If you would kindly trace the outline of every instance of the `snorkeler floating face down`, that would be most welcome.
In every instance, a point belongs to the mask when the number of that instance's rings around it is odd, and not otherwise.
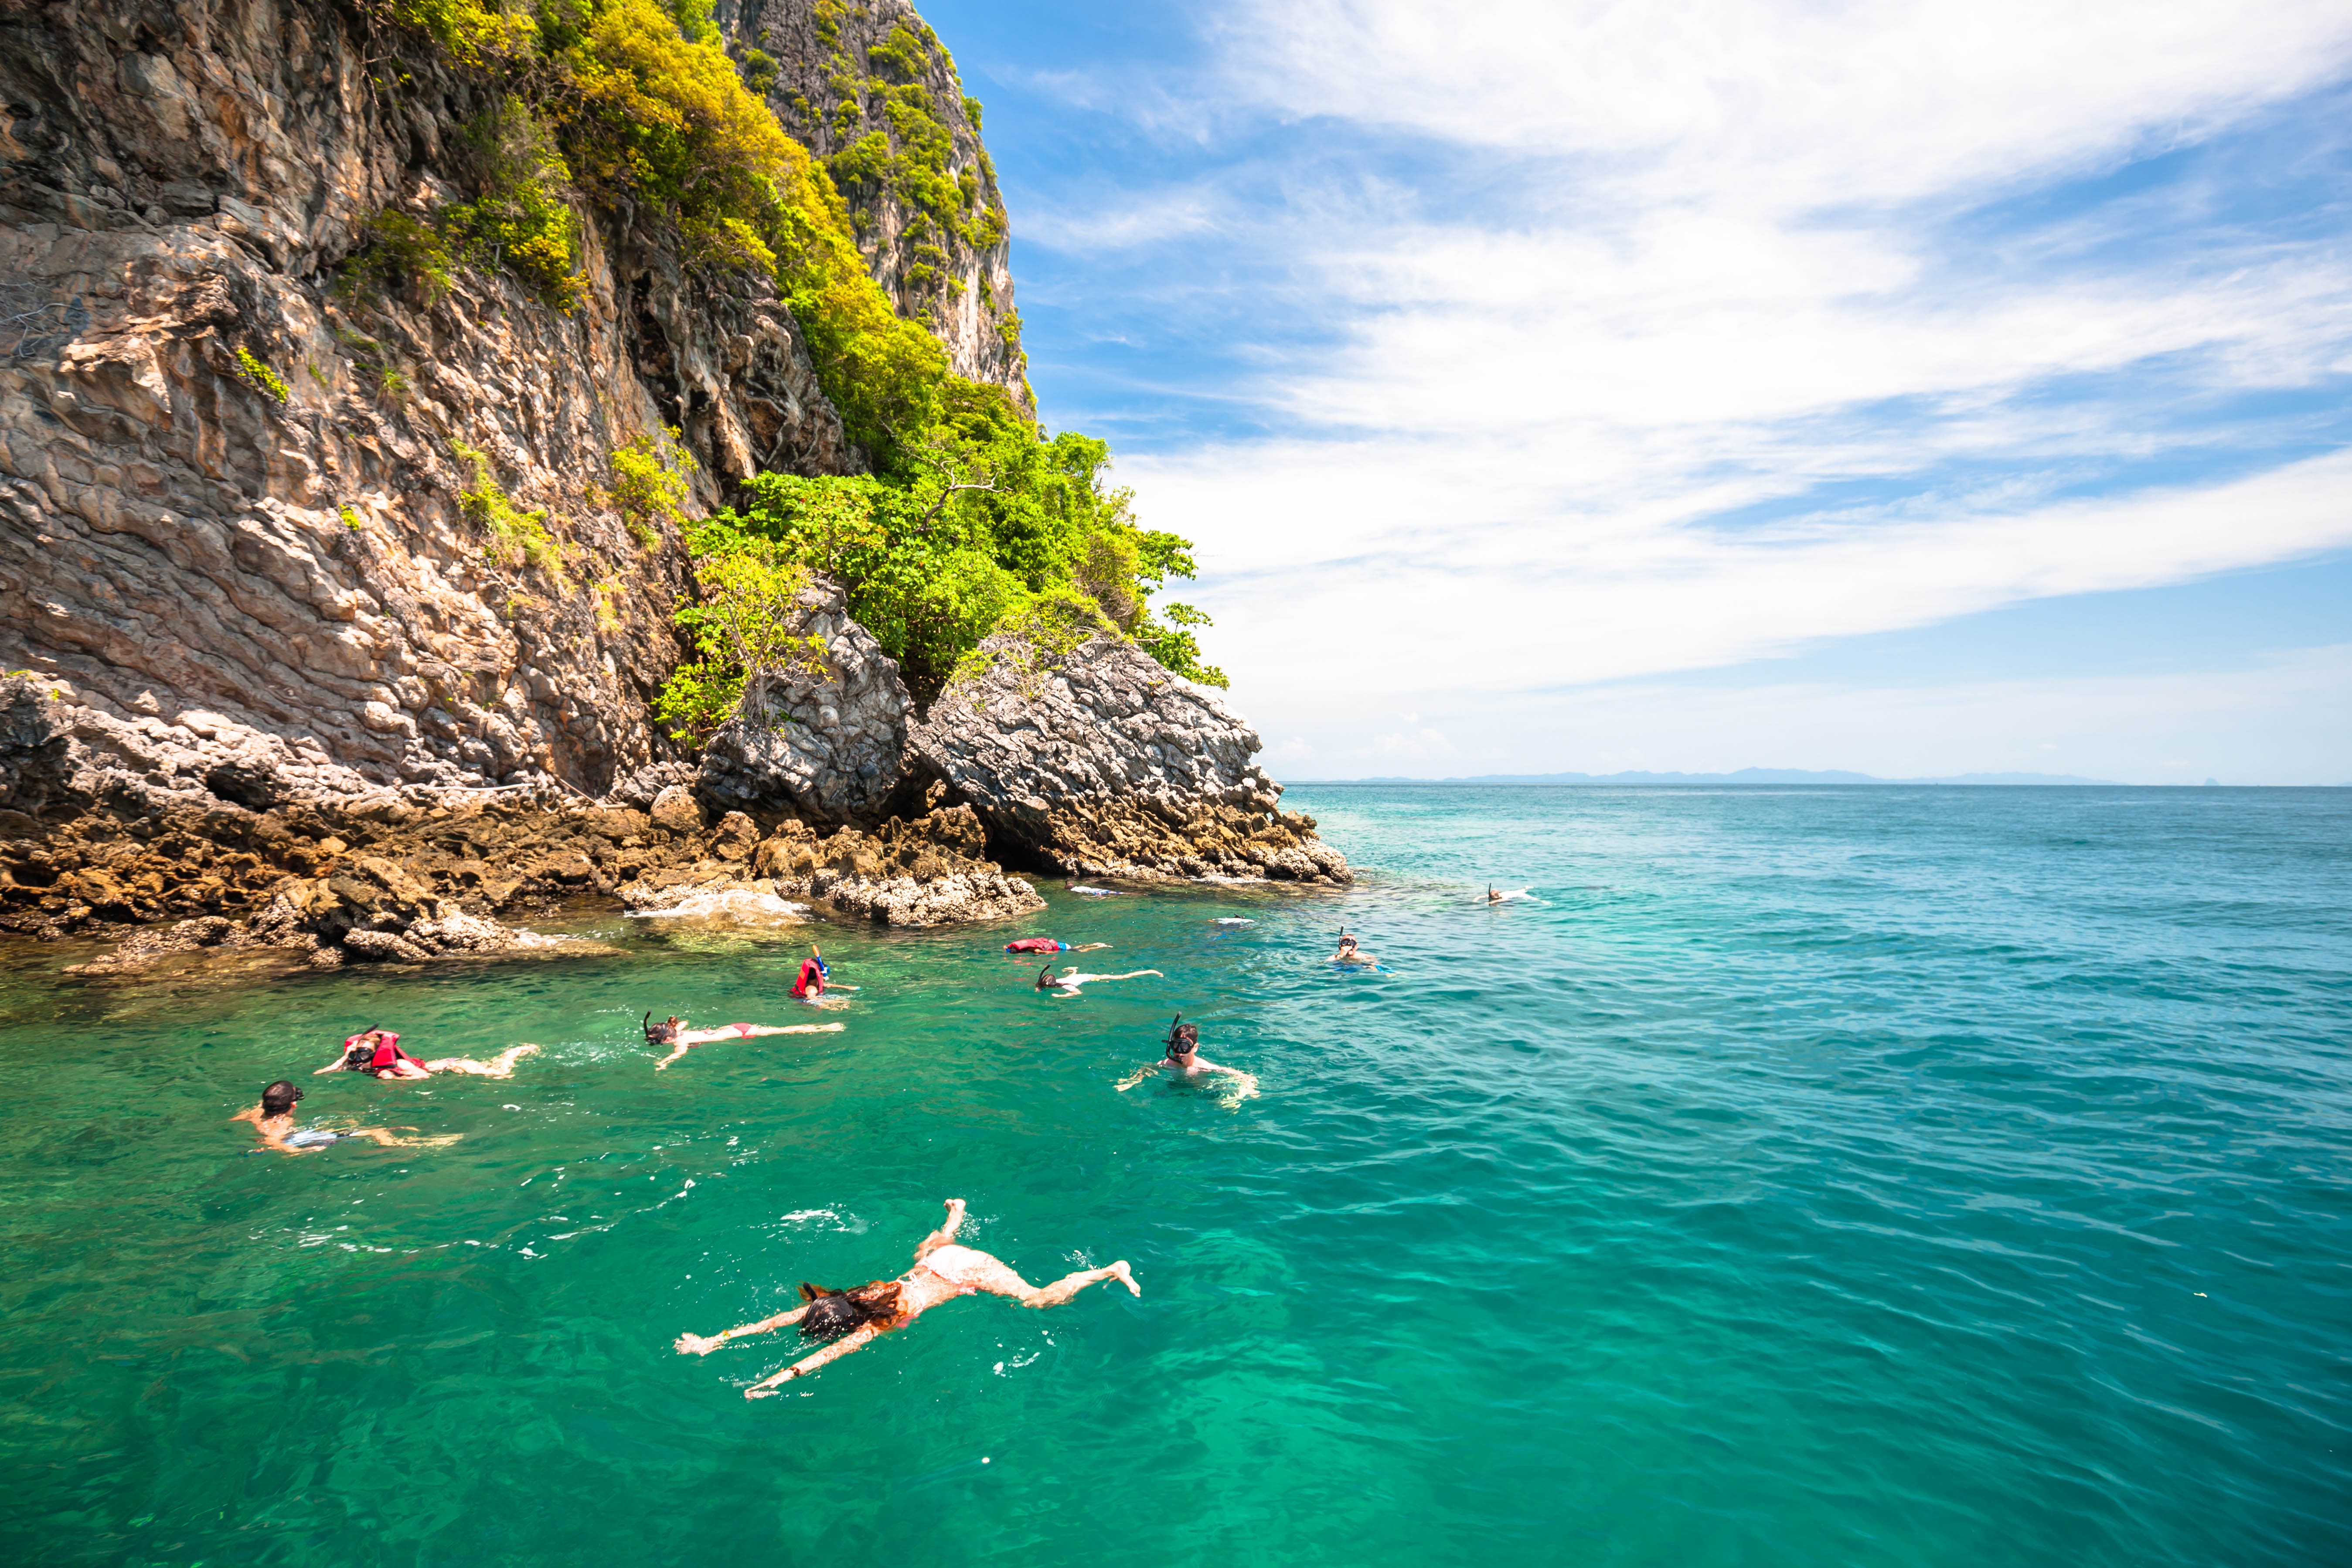
[[[1089,1285],[1116,1278],[1138,1297],[1141,1292],[1124,1259],[1104,1268],[1078,1271],[1044,1287],[1032,1287],[1000,1259],[953,1241],[967,1212],[963,1199],[947,1200],[945,1222],[917,1247],[914,1267],[896,1279],[876,1281],[843,1291],[802,1283],[802,1307],[710,1336],[683,1333],[674,1344],[679,1353],[708,1354],[731,1340],[797,1323],[804,1339],[831,1340],[830,1343],[744,1390],[747,1400],[771,1396],[780,1384],[803,1376],[872,1342],[878,1334],[905,1326],[932,1307],[960,1297],[983,1292],[1011,1298],[1028,1309],[1045,1309],[1063,1305]]]

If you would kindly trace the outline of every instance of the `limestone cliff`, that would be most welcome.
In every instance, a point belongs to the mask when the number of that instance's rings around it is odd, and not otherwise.
[[[823,159],[849,205],[868,265],[905,314],[925,320],[947,348],[956,374],[1004,386],[1024,407],[1033,407],[1010,268],[1009,222],[990,157],[981,140],[980,105],[965,94],[951,57],[908,0],[722,0],[716,16],[787,130]],[[751,57],[772,61],[772,76]]]
[[[369,74],[377,39],[341,8],[300,0],[208,0],[119,8],[5,0],[0,9],[0,288],[9,331],[0,382],[0,662],[52,678],[100,716],[154,732],[200,776],[209,745],[278,787],[349,790],[375,783],[488,784],[546,774],[595,794],[666,749],[646,718],[646,700],[677,660],[668,614],[688,578],[674,529],[642,518],[635,533],[606,497],[614,450],[669,425],[683,429],[702,502],[761,468],[841,473],[856,465],[789,312],[746,273],[719,287],[614,219],[586,227],[584,302],[570,314],[548,310],[505,275],[365,280],[338,275],[373,215],[436,200],[473,104],[462,82],[417,74],[394,94]]]

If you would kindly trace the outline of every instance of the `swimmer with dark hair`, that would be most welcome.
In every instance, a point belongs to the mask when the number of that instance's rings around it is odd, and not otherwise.
[[[487,1062],[468,1058],[446,1058],[424,1062],[400,1048],[398,1033],[373,1028],[346,1038],[341,1055],[334,1061],[314,1072],[314,1076],[341,1070],[362,1072],[382,1079],[425,1078],[445,1072],[502,1079],[511,1077],[516,1061],[542,1048],[535,1044],[519,1044]]]
[[[785,1026],[761,1026],[741,1023],[697,1031],[686,1027],[683,1021],[673,1015],[661,1025],[651,1024],[649,1011],[642,1026],[648,1044],[673,1046],[672,1053],[656,1064],[656,1070],[663,1070],[696,1046],[719,1041],[777,1035],[837,1032],[846,1028],[843,1024]]]
[[[732,1340],[798,1324],[802,1339],[833,1342],[744,1390],[747,1400],[772,1396],[780,1384],[809,1374],[946,1301],[982,1291],[1009,1298],[1030,1309],[1061,1306],[1090,1285],[1116,1278],[1138,1297],[1141,1292],[1126,1260],[1076,1272],[1044,1287],[1032,1287],[1001,1259],[954,1242],[968,1208],[962,1199],[947,1200],[945,1222],[917,1247],[915,1267],[898,1278],[838,1291],[802,1283],[803,1307],[709,1336],[683,1333],[674,1343],[677,1352],[705,1355]]]
[[[316,1127],[298,1130],[294,1125],[293,1106],[305,1096],[303,1089],[282,1079],[266,1087],[259,1103],[231,1118],[232,1122],[251,1122],[264,1148],[292,1155],[345,1141],[366,1140],[386,1147],[445,1147],[460,1140],[462,1133],[428,1138],[404,1139],[383,1128],[335,1130]]]
[[[1041,972],[1034,983],[1035,990],[1051,992],[1057,996],[1069,996],[1080,994],[1079,987],[1087,983],[1125,979],[1150,975],[1161,975],[1162,972],[1150,969],[1118,974],[1081,973],[1071,965],[1059,976],[1052,974],[1052,965],[1048,964]]]
[[[1198,1056],[1198,1026],[1183,1023],[1180,1013],[1172,1022],[1165,1046],[1166,1054],[1162,1060],[1138,1069],[1116,1087],[1123,1093],[1165,1069],[1190,1078],[1204,1073],[1226,1074],[1233,1081],[1234,1100],[1255,1097],[1259,1084],[1255,1075],[1210,1061]]]

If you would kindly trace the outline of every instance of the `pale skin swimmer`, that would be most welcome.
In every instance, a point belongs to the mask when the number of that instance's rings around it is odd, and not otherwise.
[[[1034,984],[1035,989],[1051,993],[1059,997],[1081,994],[1079,987],[1087,983],[1127,979],[1147,975],[1160,975],[1162,972],[1148,969],[1117,974],[1082,973],[1074,967],[1066,968],[1063,974],[1057,976],[1051,973],[1052,967],[1049,963],[1040,973]]]
[[[363,1139],[391,1148],[445,1147],[460,1140],[462,1133],[426,1138],[401,1138],[392,1130],[371,1128],[340,1130],[296,1128],[293,1105],[304,1097],[301,1089],[286,1079],[268,1085],[258,1104],[234,1116],[230,1121],[252,1123],[263,1148],[294,1155],[341,1142]]]
[[[1126,1260],[1074,1273],[1044,1287],[1032,1287],[1000,1259],[953,1241],[968,1210],[963,1199],[950,1199],[944,1222],[916,1247],[914,1267],[895,1280],[877,1281],[847,1290],[831,1290],[803,1283],[801,1308],[710,1335],[683,1334],[674,1342],[677,1352],[705,1355],[731,1341],[798,1323],[803,1339],[829,1339],[833,1342],[744,1391],[747,1400],[772,1396],[781,1384],[809,1374],[950,1300],[982,1292],[1011,1298],[1028,1309],[1061,1306],[1090,1285],[1116,1278],[1138,1297],[1141,1292]]]
[[[1182,1023],[1179,1014],[1171,1029],[1163,1059],[1137,1070],[1116,1087],[1123,1093],[1166,1069],[1189,1078],[1210,1072],[1227,1076],[1238,1100],[1256,1096],[1259,1082],[1253,1074],[1211,1062],[1198,1055],[1198,1026]]]
[[[1343,931],[1339,937],[1338,949],[1330,962],[1340,963],[1354,963],[1371,964],[1377,963],[1376,955],[1360,951],[1357,938]]]
[[[693,1047],[718,1041],[785,1034],[804,1034],[842,1031],[846,1026],[842,1024],[784,1026],[761,1026],[743,1023],[700,1030],[688,1029],[684,1021],[673,1015],[661,1025],[651,1024],[649,1012],[642,1025],[647,1044],[672,1046],[671,1054],[656,1064],[656,1070],[662,1070],[683,1056]]]
[[[423,1062],[398,1047],[398,1033],[373,1028],[347,1038],[339,1058],[314,1071],[314,1076],[342,1070],[363,1072],[381,1079],[422,1079],[445,1072],[500,1079],[510,1078],[517,1061],[541,1049],[537,1044],[523,1044],[509,1048],[487,1062],[459,1058],[445,1058]]]

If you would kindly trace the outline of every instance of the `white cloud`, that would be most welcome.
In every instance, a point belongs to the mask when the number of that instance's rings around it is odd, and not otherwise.
[[[2189,142],[2252,108],[2334,80],[2352,55],[2352,14],[2337,0],[2279,0],[2224,6],[2200,0],[2135,4],[2050,0],[1906,0],[1853,5],[1703,0],[1669,8],[1623,0],[1487,0],[1472,9],[1422,0],[1245,0],[1224,13],[1216,30],[1231,90],[1279,115],[1328,116],[1508,153],[1575,153],[1610,169],[1637,170],[1647,197],[1686,195],[1777,211],[1939,196],[1964,187],[2064,170],[2135,148]]]
[[[2304,458],[2244,477],[2249,421],[2286,416],[2226,411],[2247,392],[2296,392],[2352,373],[2352,259],[2336,237],[2210,210],[2223,195],[2186,181],[2001,227],[1968,221],[1979,205],[2201,139],[2341,79],[2352,66],[2352,9],[2335,0],[2219,5],[1958,0],[1832,6],[1708,0],[1681,7],[1503,0],[1469,10],[1421,0],[1236,0],[1214,22],[1215,67],[1182,98],[1192,131],[1271,116],[1316,155],[1276,170],[1263,157],[1047,222],[1047,237],[1072,252],[1116,253],[1141,290],[1173,299],[1235,257],[1259,267],[1270,314],[1312,319],[1309,347],[1234,356],[1256,370],[1216,385],[1280,434],[1129,458],[1147,520],[1194,538],[1209,577],[1192,595],[1220,618],[1212,652],[1237,678],[1244,708],[1314,741],[1318,756],[1434,757],[1434,737],[1474,735],[1458,714],[1399,724],[1390,699],[1566,688],[1753,659],[1817,639],[1912,626],[2029,598],[2156,585],[2352,545],[2352,458]],[[2125,490],[2129,466],[2159,458],[2232,465],[2161,490]],[[1471,170],[1491,203],[1439,185]]]

